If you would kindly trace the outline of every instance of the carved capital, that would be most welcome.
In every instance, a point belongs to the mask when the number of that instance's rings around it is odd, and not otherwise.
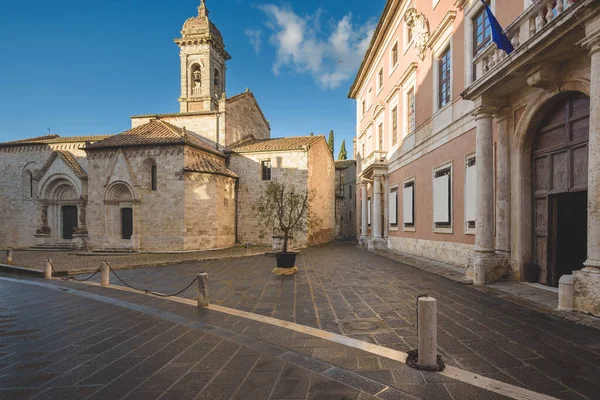
[[[542,89],[548,91],[552,91],[560,86],[560,73],[555,64],[538,64],[530,69],[527,73],[527,82],[529,86]]]
[[[506,105],[506,102],[501,98],[491,98],[487,96],[480,96],[474,100],[474,107],[472,115],[476,117],[476,119],[490,117],[499,112],[500,109]]]

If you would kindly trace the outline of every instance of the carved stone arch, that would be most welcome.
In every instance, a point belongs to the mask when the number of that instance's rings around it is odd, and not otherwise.
[[[537,129],[546,114],[545,111],[567,97],[577,93],[582,93],[589,97],[589,87],[584,80],[575,80],[562,83],[559,90],[541,92],[538,98],[528,105],[524,113],[515,127],[511,153],[514,172],[512,184],[513,202],[513,221],[528,221],[516,224],[517,228],[513,240],[515,260],[522,274],[524,265],[533,262],[533,227],[532,180],[532,148]]]
[[[135,249],[139,248],[139,220],[138,202],[136,194],[134,190],[127,182],[121,181],[114,181],[106,189],[104,198],[105,210],[105,246],[112,248]]]

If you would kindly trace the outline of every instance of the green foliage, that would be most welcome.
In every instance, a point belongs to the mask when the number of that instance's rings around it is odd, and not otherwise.
[[[315,197],[314,191],[304,190],[299,190],[293,185],[272,181],[266,187],[264,191],[253,205],[253,211],[259,220],[260,235],[263,237],[271,230],[275,228],[281,231],[284,237],[284,241],[283,252],[287,252],[290,232],[307,233],[308,227],[316,222],[310,210],[312,202]]]
[[[314,132],[311,131],[310,134],[310,136],[314,136]]]
[[[347,153],[345,145],[345,140],[343,140],[342,143],[340,151],[338,156],[338,160],[347,160]]]
[[[333,130],[330,130],[328,142],[328,145],[331,152],[332,156],[334,155],[334,134]]]

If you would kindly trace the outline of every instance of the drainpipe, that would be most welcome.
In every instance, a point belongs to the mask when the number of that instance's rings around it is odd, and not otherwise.
[[[238,223],[239,213],[239,201],[238,203],[239,195],[239,178],[235,180],[235,222],[234,220],[235,228],[234,230],[235,234],[235,244],[239,243]]]

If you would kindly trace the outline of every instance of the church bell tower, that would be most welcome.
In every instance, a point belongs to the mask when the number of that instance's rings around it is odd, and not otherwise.
[[[180,47],[181,69],[181,82],[180,113],[218,110],[218,102],[226,93],[226,63],[231,57],[225,50],[224,42],[221,34],[214,24],[208,18],[209,13],[205,0],[201,0],[198,10],[198,16],[190,18],[184,23],[181,33],[181,38],[175,39],[175,43]]]

